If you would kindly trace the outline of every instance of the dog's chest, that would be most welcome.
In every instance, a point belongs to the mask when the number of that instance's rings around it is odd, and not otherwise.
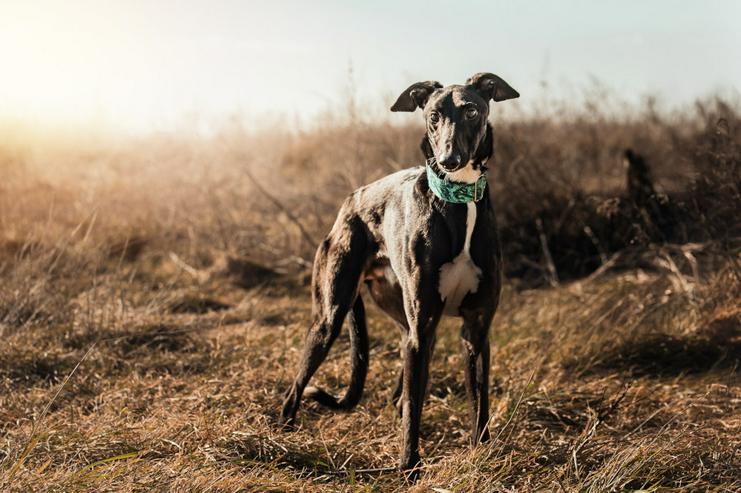
[[[452,261],[445,264],[440,268],[440,273],[438,290],[445,304],[443,312],[447,315],[459,315],[458,308],[465,295],[477,291],[481,274],[481,269],[475,265],[470,255],[470,243],[476,221],[477,212],[475,203],[470,201],[467,205],[465,240],[462,250]]]

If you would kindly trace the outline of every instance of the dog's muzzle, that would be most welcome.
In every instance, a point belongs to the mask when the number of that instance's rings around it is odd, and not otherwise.
[[[445,171],[452,172],[462,167],[462,161],[461,157],[458,153],[452,152],[447,152],[440,156],[436,160],[437,162]]]

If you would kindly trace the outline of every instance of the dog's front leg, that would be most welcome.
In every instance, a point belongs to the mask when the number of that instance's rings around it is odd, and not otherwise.
[[[490,436],[488,428],[489,411],[488,406],[490,351],[488,334],[493,314],[487,311],[483,313],[479,312],[463,313],[463,325],[461,333],[463,348],[464,372],[471,424],[471,437],[473,445],[488,441]]]
[[[403,345],[403,370],[402,409],[402,448],[400,466],[402,470],[413,470],[410,474],[413,478],[419,475],[418,467],[420,463],[419,446],[419,430],[432,350],[435,339],[435,330],[442,311],[442,306],[433,299],[427,299],[423,292],[422,286],[428,287],[432,285],[431,280],[417,281],[415,289],[405,295],[405,307],[409,324],[409,333]]]

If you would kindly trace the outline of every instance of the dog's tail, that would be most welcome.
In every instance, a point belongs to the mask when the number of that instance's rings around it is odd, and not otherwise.
[[[348,410],[357,405],[362,396],[368,368],[369,345],[364,305],[360,294],[358,294],[353,306],[348,320],[349,324],[351,351],[351,369],[350,384],[344,396],[340,399],[317,387],[306,387],[304,395],[331,409]]]

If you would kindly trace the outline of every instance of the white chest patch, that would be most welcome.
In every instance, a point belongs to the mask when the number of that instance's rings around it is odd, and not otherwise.
[[[470,243],[477,216],[476,206],[474,202],[467,203],[466,234],[463,248],[459,255],[454,258],[452,262],[444,264],[440,269],[439,292],[445,304],[444,313],[448,315],[458,315],[458,308],[462,300],[468,292],[475,293],[478,288],[481,271],[473,262],[470,256]]]

